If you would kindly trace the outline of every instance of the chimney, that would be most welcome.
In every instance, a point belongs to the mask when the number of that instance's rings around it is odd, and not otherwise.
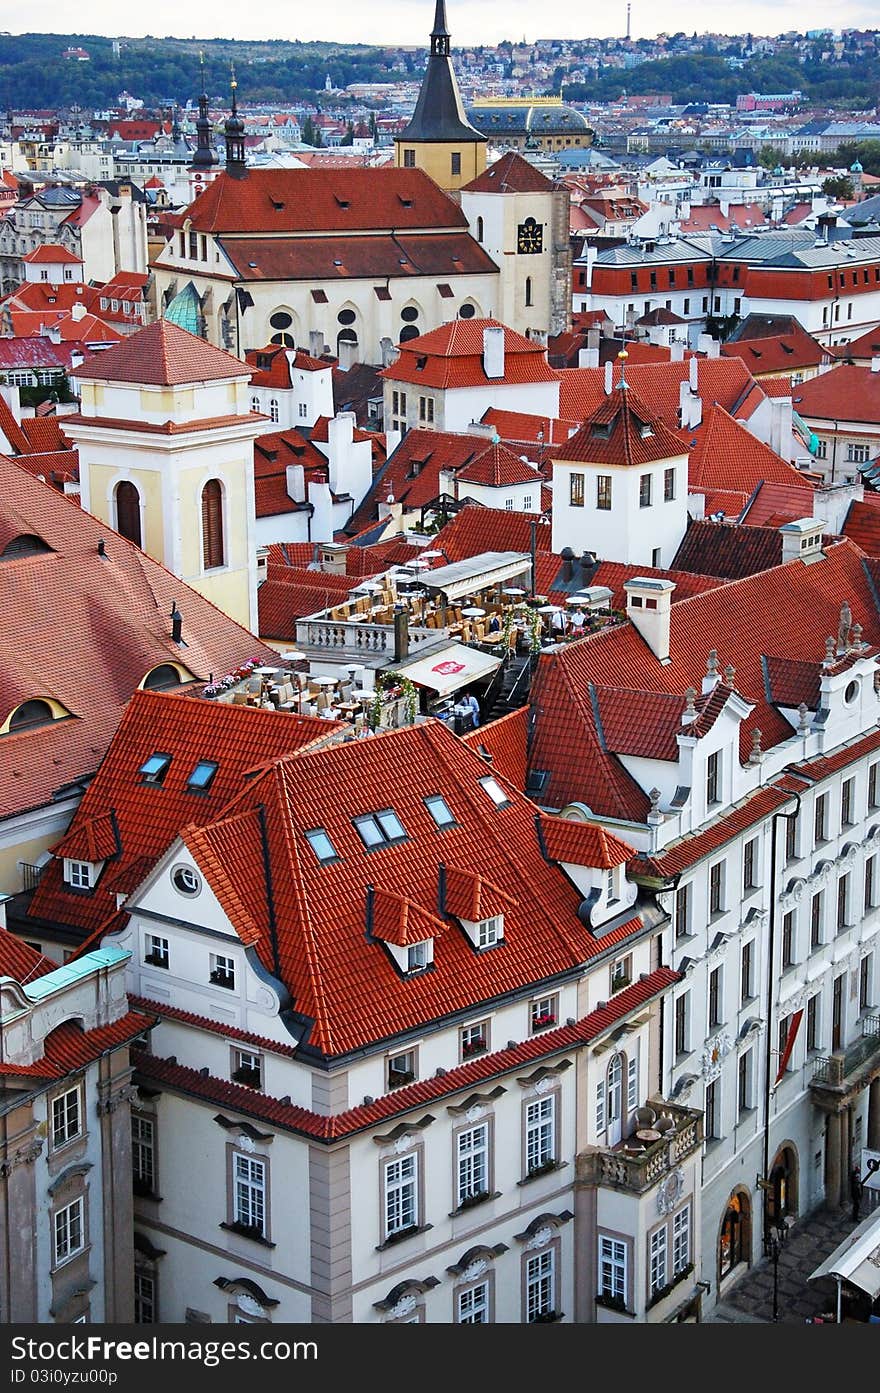
[[[394,638],[394,662],[400,662],[407,658],[409,649],[409,613],[405,607],[395,611],[393,616]]]
[[[304,466],[297,464],[286,466],[286,490],[289,497],[294,501],[300,503],[305,502]]]
[[[324,341],[322,331],[316,330],[309,330],[309,355],[314,358],[320,358],[323,354]]]
[[[175,601],[173,601],[171,614],[172,632],[172,640],[178,644],[182,644],[182,615],[178,608]]]
[[[870,366],[871,372],[876,373],[880,372],[880,356],[872,356]]]
[[[688,367],[689,373],[688,377],[690,390],[695,396],[698,391],[698,369],[699,361],[696,357],[692,357],[689,361]]]
[[[823,556],[821,548],[824,520],[811,517],[804,517],[784,524],[778,528],[782,541],[782,563],[798,558],[808,564],[819,559]]]
[[[718,359],[720,356],[720,341],[715,339],[710,336],[706,348],[706,355],[708,359]]]
[[[76,302],[71,307],[70,311],[71,319],[75,322],[81,321],[87,313],[85,305],[81,302]]]
[[[637,575],[623,584],[627,599],[626,614],[657,659],[664,665],[670,663],[670,635],[671,597],[676,585],[668,580]]]
[[[790,457],[788,448],[792,433],[792,423],[793,405],[791,397],[774,397],[769,399],[770,417],[770,431],[769,446],[778,455],[786,461]]]
[[[598,368],[599,364],[599,350],[598,346],[594,347],[590,346],[585,348],[580,348],[578,354],[578,368]]]
[[[682,340],[674,339],[671,344],[671,362],[684,362],[685,342]]]
[[[574,575],[574,553],[571,547],[567,546],[562,549],[561,554],[563,573],[563,580],[567,582],[571,581]]]
[[[342,340],[338,342],[338,366],[341,371],[347,371],[357,363],[358,359],[358,346],[357,342]]]
[[[490,325],[483,328],[483,364],[486,377],[493,381],[504,377],[505,367],[504,332],[503,327]]]
[[[604,366],[604,391],[606,395],[610,394],[612,390],[613,361],[609,359]]]
[[[680,385],[680,406],[681,430],[696,429],[702,422],[702,402],[700,397],[693,392],[689,381],[682,381]],[[696,375],[694,366],[698,360],[692,358],[690,362],[691,376],[692,380]]]

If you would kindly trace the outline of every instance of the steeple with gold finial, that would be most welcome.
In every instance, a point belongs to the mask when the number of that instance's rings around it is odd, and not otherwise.
[[[225,164],[226,172],[233,177],[240,178],[246,175],[244,132],[244,124],[238,113],[237,104],[237,84],[233,65],[231,69],[231,113],[224,125],[224,132],[226,147],[226,159]]]
[[[430,38],[431,44],[427,67],[413,115],[407,127],[395,140],[397,167],[422,169],[447,191],[459,190],[486,168],[486,137],[467,122],[451,59],[450,34],[446,17],[445,0],[436,0],[434,24]]]

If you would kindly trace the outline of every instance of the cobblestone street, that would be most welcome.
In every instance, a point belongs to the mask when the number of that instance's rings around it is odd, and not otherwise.
[[[818,1210],[797,1223],[780,1253],[778,1268],[779,1322],[798,1324],[823,1312],[832,1312],[836,1309],[837,1285],[832,1278],[824,1278],[812,1283],[807,1280],[810,1274],[856,1226],[852,1221],[851,1210],[849,1206],[836,1212]],[[773,1306],[773,1265],[763,1258],[730,1290],[707,1318],[708,1322],[771,1322]]]

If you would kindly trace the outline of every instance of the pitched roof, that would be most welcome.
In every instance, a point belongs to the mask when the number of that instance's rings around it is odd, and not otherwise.
[[[553,190],[555,184],[516,151],[507,151],[463,187],[463,192],[496,193],[545,193]]]
[[[686,532],[680,543],[672,562],[673,568],[728,579],[737,579],[782,564],[782,539],[776,527],[743,526],[725,521],[717,522],[709,518],[689,520]]]
[[[565,818],[542,815],[540,821],[541,832],[549,855],[552,860],[594,868],[608,869],[627,863],[635,854],[634,848],[597,823],[592,823]]]
[[[856,543],[868,556],[875,557],[880,556],[880,496],[866,494],[864,501],[854,500],[850,505],[842,530],[843,534]]]
[[[658,415],[671,430],[677,430],[681,383],[689,379],[690,362],[670,362],[665,363],[637,364],[627,367],[626,378],[630,388],[652,413]],[[755,390],[759,401],[764,396],[741,359],[697,359],[697,391],[703,402],[704,412],[716,401],[734,416],[744,415],[741,408],[750,391]],[[560,416],[566,419],[581,421],[592,415],[604,400],[604,371],[598,368],[560,369]]]
[[[542,654],[532,686],[532,704],[539,714],[530,753],[530,769],[550,772],[542,801],[551,808],[582,800],[595,814],[645,819],[648,800],[608,744],[591,688],[606,685],[611,673],[618,687],[647,694],[644,739],[650,747],[666,740],[662,701],[655,721],[650,716],[655,696],[674,696],[683,707],[687,687],[701,688],[709,648],[717,648],[719,667],[734,666],[736,690],[755,708],[741,725],[740,748],[745,759],[750,751],[752,730],[761,729],[765,749],[791,736],[791,726],[767,695],[763,658],[781,654],[793,660],[814,661],[822,657],[822,634],[837,632],[842,598],[849,598],[855,620],[863,625],[865,641],[875,643],[880,637],[880,616],[873,586],[860,550],[847,540],[826,544],[822,560],[806,566],[799,559],[715,588],[672,606],[670,621],[670,664],[661,664],[632,624],[624,623]]]
[[[384,378],[443,389],[485,386],[490,383],[499,386],[558,381],[559,373],[548,365],[546,347],[521,335],[494,319],[457,319],[399,345],[399,358],[379,374]],[[483,333],[487,328],[504,330],[504,371],[502,377],[488,378],[483,363],[484,342]]]
[[[490,550],[525,552],[529,550],[532,522],[535,526],[537,550],[549,552],[551,544],[551,526],[549,521],[536,515],[498,509],[484,508],[475,503],[469,503],[459,510],[431,541],[429,549],[445,551],[448,564],[464,560]]]
[[[829,358],[829,350],[812,337],[800,324],[796,323],[792,331],[774,336],[751,339],[740,338],[736,342],[722,344],[720,351],[722,357],[741,357],[751,372],[758,376],[768,373],[787,372],[820,365]]]
[[[527,739],[529,716],[528,706],[521,708],[466,733],[462,739],[484,757],[489,756],[492,768],[499,770],[520,792],[525,789],[527,765]]]
[[[456,477],[459,481],[491,487],[509,486],[523,483],[540,482],[540,477],[535,468],[524,462],[503,444],[493,442],[472,460],[457,471]]]
[[[250,370],[247,364],[163,318],[122,340],[116,347],[106,350],[76,370],[77,379],[129,383],[156,386],[169,386],[250,377]]]
[[[60,244],[50,244],[46,243],[32,250],[21,259],[26,263],[32,264],[49,263],[70,264],[83,265],[82,259]]]
[[[6,735],[0,741],[0,818],[48,803],[58,789],[94,773],[133,693],[157,664],[180,664],[204,683],[211,673],[223,675],[251,657],[268,661],[278,656],[153,559],[91,515],[9,459],[0,459],[0,724],[21,703],[31,698],[55,699],[71,716],[40,727]],[[173,643],[169,618],[174,600],[182,613],[184,646]],[[9,543],[20,537],[38,539],[32,550],[2,556]]]
[[[467,228],[467,221],[459,206],[420,169],[347,167],[249,169],[245,178],[233,178],[223,171],[191,204],[187,214],[193,228],[203,232],[252,234],[356,232],[384,229],[402,230]]]
[[[67,833],[53,849],[56,858],[45,868],[28,910],[30,917],[74,926],[91,933],[115,911],[119,882],[135,864],[140,881],[185,825],[210,822],[239,791],[248,772],[338,731],[337,722],[239,706],[206,699],[140,691],[133,695],[95,778],[90,784]],[[65,856],[94,862],[111,861],[89,896],[64,884],[62,860]],[[146,782],[139,771],[146,760],[158,751],[171,757],[161,785]],[[211,761],[218,766],[209,786],[193,791],[186,782],[199,761]]]
[[[813,483],[737,421],[722,406],[714,405],[704,414],[701,426],[686,434],[696,441],[688,460],[688,477],[690,490],[715,489],[740,491],[749,494],[760,484],[767,481],[801,489],[804,493],[803,514],[812,512]]]
[[[274,888],[274,934],[281,976],[294,997],[297,1013],[311,1026],[308,1045],[328,1055],[339,1055],[464,1008],[575,969],[604,948],[577,919],[578,892],[557,869],[543,859],[536,836],[533,805],[495,770],[509,800],[498,808],[478,782],[486,775],[486,763],[438,721],[430,722],[279,761],[250,781],[219,822],[183,833],[186,844],[243,940],[254,944],[267,969],[274,970],[258,808],[263,804]],[[386,953],[366,939],[367,887],[399,895],[402,887],[411,902],[434,915],[438,905],[438,860],[460,873],[515,892],[515,902],[505,902],[504,946],[479,954],[455,921],[436,943],[432,971],[402,977]],[[367,851],[353,822],[356,817],[391,806],[406,830],[406,839]],[[423,800],[440,790],[456,821],[440,833]],[[338,853],[336,861],[320,863],[304,833],[321,826]],[[637,916],[619,929],[624,939],[642,930]]]
[[[685,452],[681,440],[625,385],[612,390],[585,421],[581,429],[561,446],[552,451],[553,460],[584,461],[622,466],[637,466],[681,456]]]
[[[237,271],[239,278],[246,281],[325,281],[369,278],[384,281],[389,277],[443,276],[495,274],[497,268],[484,249],[465,232],[425,233],[391,232],[381,235],[320,236],[306,237],[221,238],[223,249]]]
[[[750,526],[777,528],[786,522],[812,514],[812,498],[800,485],[767,481],[760,484],[750,498],[739,520]]]
[[[828,421],[853,421],[875,425],[880,424],[880,372],[873,372],[870,367],[842,364],[799,385],[793,400],[796,411],[807,420],[816,418]]]

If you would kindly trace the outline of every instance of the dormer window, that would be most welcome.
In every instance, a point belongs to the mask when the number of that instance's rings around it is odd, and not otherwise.
[[[507,793],[492,776],[479,779],[480,784],[497,808],[501,808],[505,806],[511,801]]]
[[[76,860],[65,860],[65,882],[73,888],[82,889],[91,889],[94,883],[93,878],[93,868],[91,862]]]
[[[615,903],[619,900],[618,887],[618,882],[619,868],[613,867],[606,870],[606,895],[609,905]]]
[[[407,839],[407,832],[394,811],[390,808],[371,814],[367,814],[354,819],[354,825],[367,849],[372,850],[397,843]]]
[[[158,752],[152,755],[140,766],[139,771],[143,782],[161,786],[166,776],[172,760],[172,755]]]
[[[721,756],[720,751],[716,751],[709,755],[707,762],[706,788],[707,792],[707,807],[711,807],[720,801],[720,762]]]
[[[504,920],[502,915],[497,915],[477,923],[476,928],[477,948],[484,949],[494,947],[503,937]]]
[[[406,971],[412,973],[422,971],[428,966],[431,959],[430,950],[432,944],[428,941],[421,941],[407,947]]]

